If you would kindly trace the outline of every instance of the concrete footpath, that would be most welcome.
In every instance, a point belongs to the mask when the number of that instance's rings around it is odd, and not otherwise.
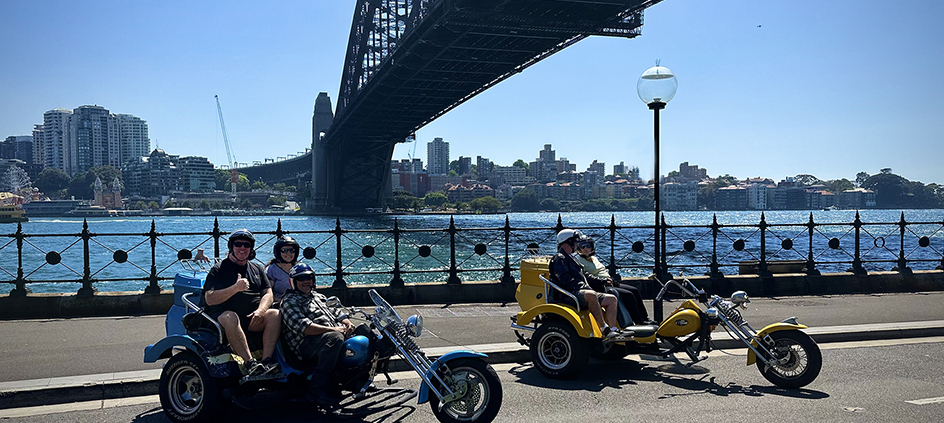
[[[155,343],[164,336],[164,316],[133,316],[118,317],[0,321],[0,409],[155,394],[162,363],[143,363],[143,352],[146,345]],[[798,316],[799,322],[810,327],[807,331],[820,343],[881,339],[944,336],[944,292],[925,293],[754,298],[742,315],[757,329],[788,317]],[[502,304],[422,305],[396,307],[403,317],[419,312],[424,316],[425,330],[418,343],[432,358],[457,349],[469,349],[487,353],[491,362],[526,362],[530,360],[526,348],[518,344],[510,327],[510,317],[519,311],[516,303]],[[721,348],[739,348],[739,343],[729,341],[725,332],[715,332],[715,344]],[[664,309],[667,315],[679,302],[666,302]]]

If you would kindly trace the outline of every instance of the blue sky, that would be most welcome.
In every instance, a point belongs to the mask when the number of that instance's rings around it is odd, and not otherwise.
[[[910,180],[944,183],[944,53],[943,1],[920,0],[893,2],[866,1],[731,1],[667,0],[647,10],[642,36],[632,39],[591,37],[499,84],[417,132],[416,156],[425,159],[427,142],[438,136],[450,142],[452,157],[482,155],[506,166],[519,158],[532,162],[546,142],[583,171],[595,159],[605,162],[609,171],[619,161],[638,166],[644,176],[652,174],[652,114],[635,94],[636,79],[658,59],[679,77],[679,92],[662,114],[662,169],[665,174],[684,160],[708,169],[709,175],[729,174],[742,178],[761,176],[776,179],[807,172],[823,179],[852,178],[861,170],[874,174],[886,166]],[[148,121],[152,145],[173,154],[206,156],[217,165],[227,161],[213,96],[219,94],[234,155],[241,163],[298,153],[310,144],[312,106],[318,93],[325,90],[335,101],[355,1],[329,0],[270,2],[246,1],[61,1],[0,0],[0,136],[28,134],[47,109],[97,103],[117,113],[131,113]],[[413,144],[400,144],[393,158],[406,158],[413,150]]]

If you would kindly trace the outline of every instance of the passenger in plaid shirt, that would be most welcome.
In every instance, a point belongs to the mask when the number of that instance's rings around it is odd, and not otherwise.
[[[341,353],[344,341],[347,337],[355,335],[366,335],[369,329],[365,324],[357,327],[348,319],[338,320],[339,309],[326,306],[326,297],[314,291],[314,272],[308,264],[296,264],[291,270],[290,276],[293,289],[286,290],[280,306],[283,328],[282,335],[294,354],[305,363],[317,363],[317,368],[313,371],[309,388],[305,400],[325,405],[336,405],[340,399],[335,393],[326,391],[326,385]]]

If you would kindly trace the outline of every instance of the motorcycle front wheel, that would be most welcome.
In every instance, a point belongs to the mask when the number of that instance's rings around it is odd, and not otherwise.
[[[793,389],[803,387],[814,381],[820,372],[822,365],[822,357],[820,349],[814,340],[807,334],[797,330],[788,330],[769,333],[775,344],[769,349],[775,355],[769,367],[759,359],[756,364],[762,375],[769,381],[779,387]]]
[[[439,400],[435,395],[431,395],[430,402],[433,413],[440,422],[447,423],[466,422],[487,423],[492,421],[498,413],[502,403],[502,388],[501,383],[494,369],[487,363],[480,359],[461,358],[452,360],[445,364],[450,370],[455,381],[463,381],[467,387],[465,395],[446,404],[440,409]]]

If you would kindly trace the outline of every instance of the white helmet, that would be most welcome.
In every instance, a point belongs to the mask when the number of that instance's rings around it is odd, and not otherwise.
[[[577,238],[582,235],[579,230],[569,229],[562,229],[557,235],[557,245],[559,246],[565,242],[572,238]]]

